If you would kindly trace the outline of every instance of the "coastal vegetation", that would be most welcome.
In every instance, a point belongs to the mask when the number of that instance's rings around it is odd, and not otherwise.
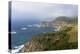
[[[57,17],[59,18],[55,18],[57,19],[48,23],[48,24],[52,23],[50,24],[55,24],[53,23],[54,21],[58,28],[60,25],[60,29],[58,31],[52,32],[41,33],[33,36],[30,41],[26,43],[22,49],[21,48],[20,52],[28,52],[39,51],[43,51],[56,50],[72,49],[77,49],[78,47],[78,27],[77,29],[78,25],[77,27],[78,23],[77,17],[72,18],[62,17]],[[59,23],[60,22],[62,23]]]

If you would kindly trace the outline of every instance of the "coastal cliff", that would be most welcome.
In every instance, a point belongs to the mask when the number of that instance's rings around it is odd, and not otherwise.
[[[77,21],[73,19],[75,18],[69,20],[69,18],[67,21],[67,18],[62,17],[64,18],[60,17],[59,20],[57,17],[56,20],[55,20],[52,22],[51,20],[51,22],[47,24],[53,24],[51,23],[55,24],[55,25],[60,26],[61,26],[60,30],[55,32],[51,32],[41,33],[33,36],[31,40],[29,42],[25,43],[24,47],[19,51],[23,53],[24,52],[28,52],[41,51],[45,51],[54,50],[58,50],[71,49],[77,49],[78,47],[78,34],[77,25]],[[56,22],[54,23],[52,23],[54,22]]]

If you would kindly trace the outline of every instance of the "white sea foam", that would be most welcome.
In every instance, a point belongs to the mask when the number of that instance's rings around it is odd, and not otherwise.
[[[33,24],[31,25],[27,25],[27,27],[35,27],[40,28],[42,26],[39,24]]]
[[[13,49],[12,48],[11,53],[16,53],[20,51],[24,46],[25,45],[22,45],[14,47],[16,49]]]
[[[26,30],[28,28],[23,27],[25,28],[21,28],[21,30]]]
[[[16,31],[11,31],[13,32],[9,32],[12,34],[16,34]]]
[[[37,27],[40,28],[42,26],[39,24],[33,24],[33,27]]]
[[[33,27],[33,25],[27,25],[27,27]]]

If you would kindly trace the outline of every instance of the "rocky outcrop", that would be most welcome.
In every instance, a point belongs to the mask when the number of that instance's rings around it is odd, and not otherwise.
[[[42,51],[43,50],[43,46],[40,44],[36,42],[32,42],[34,41],[26,43],[22,49],[21,48],[20,52],[29,52],[38,51]]]

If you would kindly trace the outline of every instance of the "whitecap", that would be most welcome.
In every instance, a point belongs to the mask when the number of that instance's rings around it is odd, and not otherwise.
[[[27,25],[27,27],[33,27],[33,25]]]
[[[28,28],[23,27],[25,28],[21,28],[21,30],[26,30]]]
[[[22,45],[14,47],[16,49],[13,49],[12,48],[11,53],[16,53],[20,51],[24,46],[25,45]]]
[[[16,31],[11,31],[13,32],[9,32],[12,34],[16,34]]]
[[[40,28],[42,26],[39,24],[33,24],[34,27]]]

